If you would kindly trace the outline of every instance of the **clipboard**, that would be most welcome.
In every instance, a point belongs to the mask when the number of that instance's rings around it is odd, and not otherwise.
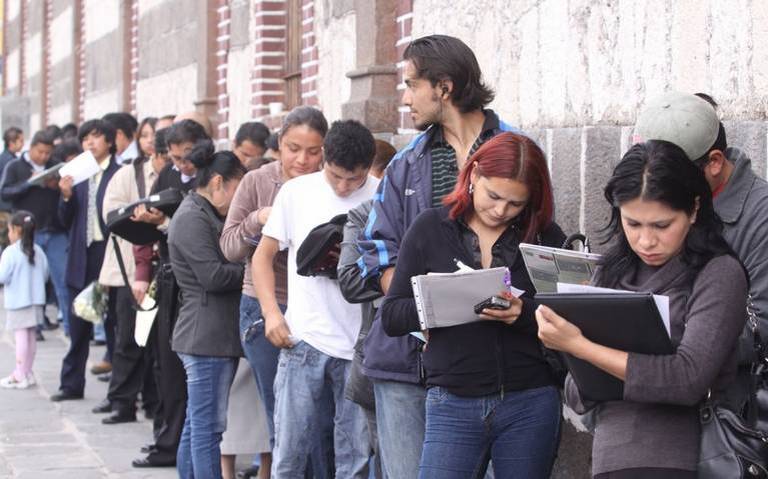
[[[412,276],[411,281],[421,329],[425,330],[433,328],[450,327],[482,320],[473,311],[474,305],[504,290],[509,288],[503,280],[508,273],[506,266],[487,269],[477,270],[459,271],[452,273],[431,273],[424,275]]]
[[[41,186],[48,180],[52,178],[59,178],[59,170],[65,165],[64,161],[49,168],[37,173],[32,175],[27,181],[30,185]]]
[[[549,307],[558,314],[579,327],[586,338],[598,344],[629,352],[654,355],[674,354],[674,349],[652,293],[542,293],[535,296],[536,301]],[[563,354],[566,364],[583,398],[592,401],[611,401],[623,399],[624,382],[589,363],[567,354]]]

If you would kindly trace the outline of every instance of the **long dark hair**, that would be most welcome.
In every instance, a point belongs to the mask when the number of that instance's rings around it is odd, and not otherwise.
[[[627,241],[621,222],[620,205],[639,198],[644,200],[661,202],[670,208],[690,215],[696,212],[696,219],[688,233],[681,253],[683,261],[696,272],[715,256],[734,253],[722,236],[723,225],[713,208],[711,191],[702,171],[687,157],[683,150],[670,142],[653,140],[631,146],[615,169],[605,188],[605,197],[611,206],[611,219],[604,230],[607,234],[606,242],[611,241],[611,246],[601,259],[597,282],[601,285],[615,285],[628,269],[637,265],[640,260]]]
[[[34,243],[35,225],[35,219],[33,214],[27,211],[20,210],[11,215],[10,224],[13,226],[21,228],[22,232],[20,240],[22,250],[28,257],[30,264],[34,265],[35,255]]]

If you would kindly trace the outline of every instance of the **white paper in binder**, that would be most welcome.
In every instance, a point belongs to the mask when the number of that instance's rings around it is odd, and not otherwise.
[[[503,291],[509,290],[504,281],[507,271],[506,267],[487,269],[463,271],[422,275],[412,277],[411,281],[420,324],[422,330],[460,325],[481,320],[474,312],[474,305],[494,295],[498,295]]]

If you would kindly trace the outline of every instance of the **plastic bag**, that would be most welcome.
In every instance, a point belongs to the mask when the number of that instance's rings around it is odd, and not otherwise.
[[[73,302],[73,309],[76,315],[85,320],[95,324],[102,322],[107,306],[107,294],[106,289],[94,281],[81,291],[75,298]]]

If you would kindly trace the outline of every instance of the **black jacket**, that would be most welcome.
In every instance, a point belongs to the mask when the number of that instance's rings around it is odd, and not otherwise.
[[[63,232],[64,228],[58,220],[57,213],[60,196],[59,190],[29,184],[27,180],[33,175],[32,167],[27,160],[25,152],[23,157],[12,161],[7,164],[3,175],[4,180],[0,194],[3,200],[10,203],[13,211],[24,210],[31,212],[34,216],[36,221],[36,229],[40,231]],[[46,169],[58,164],[55,160],[50,160],[45,164]]]
[[[168,244],[173,272],[181,290],[181,305],[173,333],[172,349],[177,352],[206,356],[241,357],[243,353],[239,336],[239,306],[244,270],[243,264],[227,262],[219,245],[219,239],[223,226],[223,220],[205,198],[192,191],[183,201],[171,220],[168,232]]]
[[[427,386],[440,386],[459,396],[479,396],[512,390],[521,390],[557,384],[552,372],[543,356],[534,315],[535,305],[532,298],[535,291],[518,248],[519,243],[517,226],[513,224],[501,236],[494,245],[492,266],[509,266],[513,286],[526,291],[523,297],[523,310],[516,322],[511,325],[496,321],[480,321],[457,326],[430,330],[429,342],[423,355]],[[384,330],[391,335],[402,335],[420,329],[410,280],[412,276],[434,272],[453,272],[457,270],[455,258],[476,269],[482,268],[470,240],[474,234],[461,221],[449,219],[447,206],[428,210],[419,215],[406,234],[400,249],[394,277],[381,311]],[[566,236],[554,222],[540,236],[540,244],[560,247]],[[474,316],[473,305],[467,305],[467,314]]]

